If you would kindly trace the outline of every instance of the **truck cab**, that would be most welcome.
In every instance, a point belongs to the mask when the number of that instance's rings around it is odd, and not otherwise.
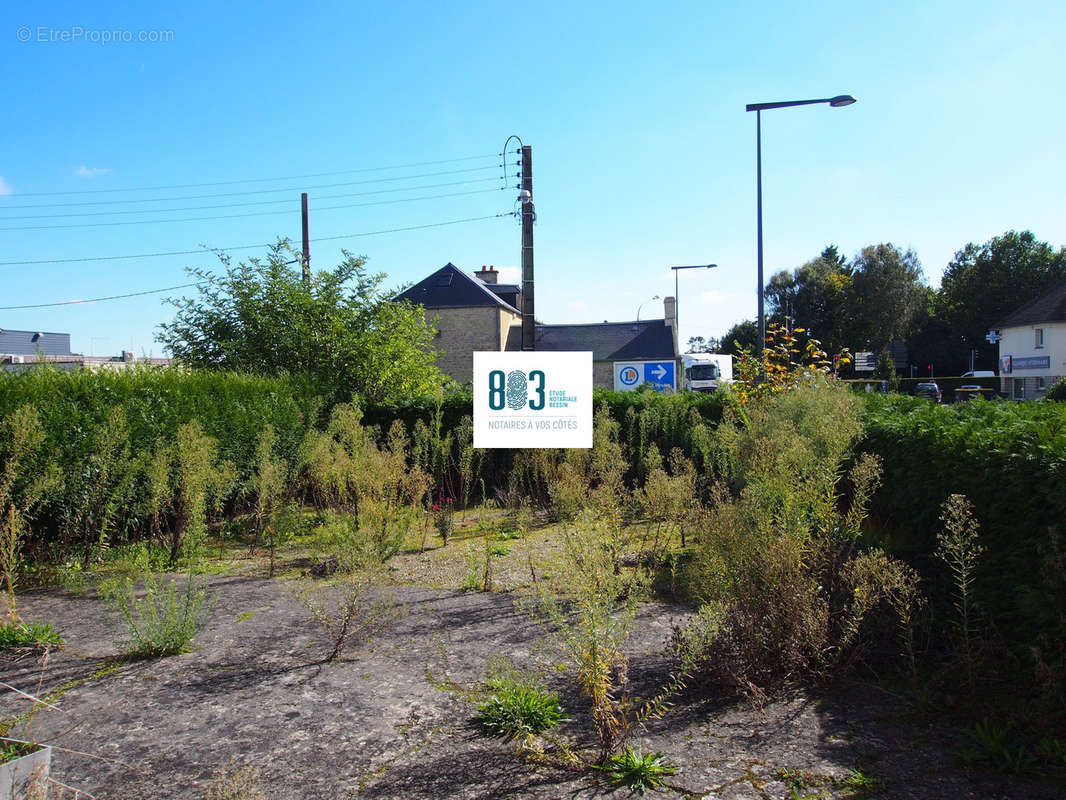
[[[714,392],[724,383],[732,380],[732,356],[728,355],[711,353],[682,354],[683,382],[683,388],[688,391],[699,392]]]

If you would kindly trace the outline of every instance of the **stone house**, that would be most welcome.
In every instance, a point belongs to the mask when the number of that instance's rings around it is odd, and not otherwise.
[[[498,283],[499,272],[490,266],[469,274],[449,263],[393,298],[424,306],[428,318],[437,320],[438,333],[434,345],[441,353],[437,362],[440,369],[459,383],[469,383],[472,378],[472,352],[477,351],[521,351],[522,294],[520,285]],[[593,386],[614,388],[614,366],[615,362],[678,361],[675,299],[667,296],[664,303],[664,318],[632,322],[547,325],[536,321],[534,331],[535,349],[539,351],[593,351]]]

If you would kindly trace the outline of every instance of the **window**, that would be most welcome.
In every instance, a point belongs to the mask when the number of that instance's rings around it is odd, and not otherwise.
[[[1037,392],[1041,393],[1045,392],[1046,388],[1046,377],[1038,377],[1037,382]]]
[[[1012,395],[1014,399],[1023,400],[1025,397],[1025,378],[1013,378],[1013,393]]]
[[[1044,344],[1044,329],[1040,328],[1035,329],[1035,348],[1043,348]]]

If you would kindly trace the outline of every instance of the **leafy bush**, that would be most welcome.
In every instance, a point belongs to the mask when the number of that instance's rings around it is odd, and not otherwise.
[[[627,787],[635,794],[642,795],[649,789],[655,789],[664,785],[664,779],[676,773],[678,767],[665,761],[663,754],[658,752],[644,753],[637,749],[627,747],[621,753],[611,756],[600,768],[613,785]]]
[[[565,713],[556,695],[548,692],[541,685],[510,677],[490,681],[489,686],[491,693],[488,699],[478,706],[476,719],[489,734],[513,739],[530,737],[554,727],[565,720]]]
[[[1048,400],[1061,402],[1066,400],[1066,378],[1063,378],[1058,381],[1046,389],[1044,397]]]
[[[860,457],[848,472],[844,471],[860,429],[858,399],[842,388],[818,384],[754,398],[747,407],[747,424],[742,426],[728,418],[720,428],[718,442],[723,451],[721,482],[714,491],[712,507],[700,520],[699,544],[690,568],[690,592],[705,605],[701,630],[712,617],[718,632],[706,642],[705,667],[745,690],[770,686],[787,676],[812,675],[845,667],[861,655],[861,627],[875,620],[878,609],[889,609],[906,622],[913,620],[917,578],[911,569],[877,551],[862,552],[856,549],[867,507],[881,473],[875,456]]]

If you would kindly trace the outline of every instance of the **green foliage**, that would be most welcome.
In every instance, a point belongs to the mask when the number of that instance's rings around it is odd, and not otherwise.
[[[49,625],[44,623],[10,620],[0,623],[0,651],[41,650],[63,646],[63,637]]]
[[[983,549],[978,542],[978,525],[973,516],[973,506],[964,495],[952,494],[943,505],[941,519],[945,529],[937,535],[938,543],[936,554],[948,567],[952,575],[956,598],[955,606],[958,613],[958,624],[961,641],[961,659],[966,672],[972,698],[976,692],[974,654],[975,626],[973,616],[973,587],[975,574]]]
[[[1046,400],[1060,402],[1066,401],[1066,378],[1063,378],[1058,381],[1046,389],[1044,396]]]
[[[381,288],[385,276],[368,274],[364,259],[345,254],[345,260],[332,270],[315,272],[306,283],[299,267],[290,266],[297,253],[283,240],[272,248],[267,260],[252,259],[236,266],[221,253],[222,274],[201,269],[188,270],[198,281],[199,298],[170,299],[177,310],[173,321],[161,325],[157,337],[180,362],[200,369],[241,371],[267,375],[304,374],[320,394],[338,400],[356,394],[378,403],[426,392],[440,380],[431,343],[435,332],[420,308],[392,301],[392,293]]]
[[[656,789],[665,785],[665,779],[677,773],[677,767],[667,762],[661,752],[644,753],[639,749],[627,747],[620,753],[613,755],[599,767],[614,786],[627,787],[635,794],[643,796],[648,789]]]
[[[1015,740],[1010,731],[1004,726],[986,720],[976,724],[966,732],[970,743],[961,749],[958,756],[966,763],[987,767],[1009,774],[1019,774],[1031,771],[1035,767],[1036,760],[1033,754],[1025,744]]]
[[[555,693],[550,693],[540,684],[524,680],[517,676],[507,676],[491,680],[488,686],[491,695],[477,707],[476,719],[484,729],[492,735],[515,739],[527,739],[554,727],[567,719]]]
[[[289,463],[275,455],[276,435],[272,425],[267,424],[263,430],[256,450],[256,469],[251,482],[251,489],[255,493],[256,503],[254,515],[256,541],[265,541],[270,554],[269,575],[274,576],[276,562],[276,551],[279,545],[294,533],[293,516],[298,513],[289,501],[291,496]],[[287,524],[281,524],[283,515]]]
[[[1048,597],[1061,597],[1058,573],[1047,566],[1066,513],[1066,406],[1056,403],[1021,403],[979,402],[942,406],[900,395],[866,395],[864,429],[858,451],[877,454],[884,465],[885,480],[871,507],[881,524],[885,546],[892,551],[931,555],[935,551],[941,505],[951,494],[963,494],[973,503],[973,516],[981,521],[981,544],[986,552],[973,577],[985,613],[1025,660],[1032,657],[1031,646],[1044,636],[1050,642],[1066,640],[1066,622]]]
[[[23,540],[27,530],[26,514],[54,487],[56,480],[54,467],[33,461],[45,437],[36,412],[32,406],[24,405],[5,415],[0,422],[0,517],[0,575],[3,579],[7,614],[12,622],[17,621],[15,590],[20,567]]]
[[[100,592],[126,626],[130,641],[128,652],[133,657],[157,657],[190,651],[193,637],[201,630],[209,615],[213,604],[213,598],[208,596],[206,580],[190,570],[180,582],[175,578],[166,580],[143,564],[143,593],[137,593],[135,582],[130,579],[104,584]]]
[[[947,324],[947,336],[967,350],[973,348],[978,350],[978,364],[995,364],[996,349],[984,339],[989,328],[1018,308],[1051,287],[1055,282],[1066,278],[1066,247],[1056,251],[1029,231],[1008,231],[980,245],[970,243],[958,251],[945,270],[936,304],[936,312]]]
[[[846,667],[861,655],[861,626],[881,620],[874,614],[883,607],[913,621],[917,579],[913,571],[882,553],[857,549],[867,506],[881,475],[876,458],[860,458],[844,472],[860,430],[858,399],[845,390],[826,385],[802,387],[758,399],[748,405],[746,426],[728,419],[720,426],[719,441],[729,468],[712,494],[711,508],[700,519],[699,544],[689,571],[690,592],[708,608],[700,631],[713,619],[716,636],[706,639],[705,668],[745,689],[772,685],[785,676],[810,675]]]

